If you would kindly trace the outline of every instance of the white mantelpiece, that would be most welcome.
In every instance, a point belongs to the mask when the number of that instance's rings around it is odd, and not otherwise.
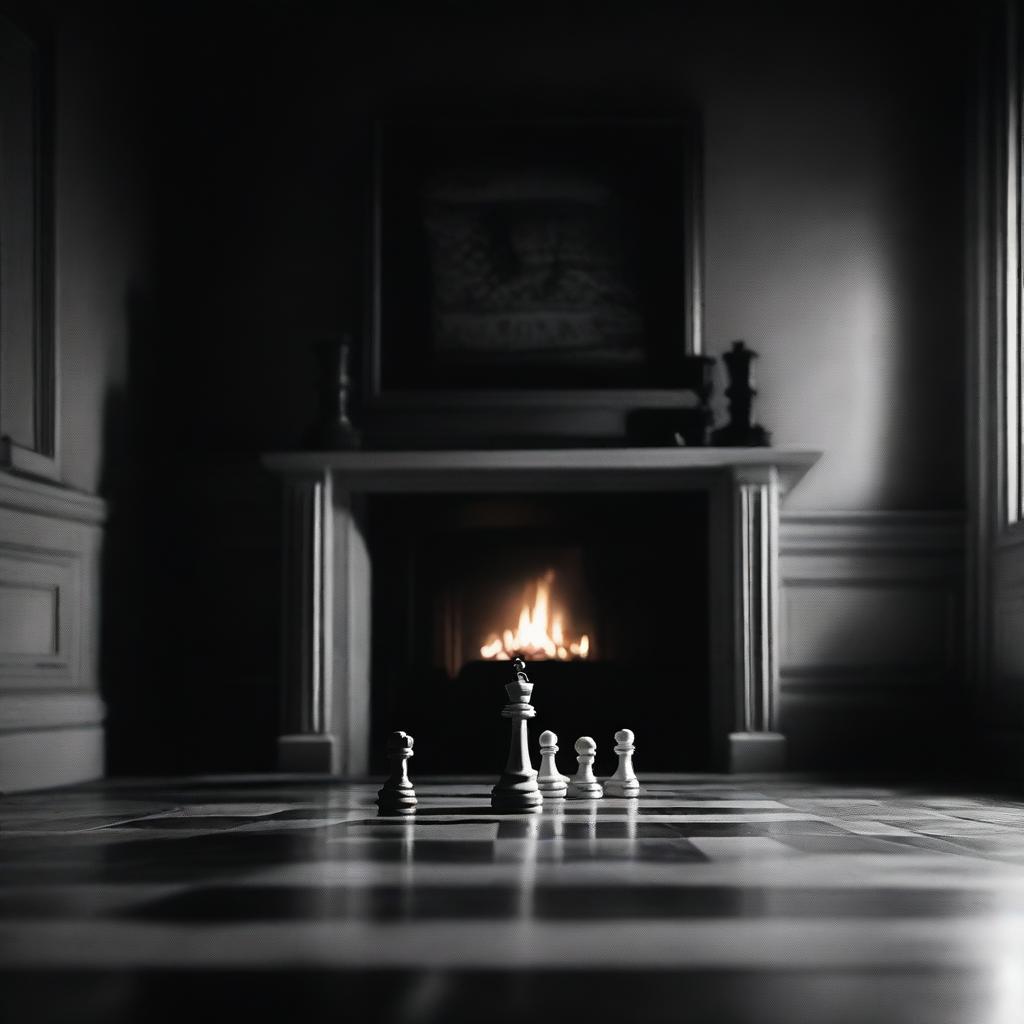
[[[819,452],[802,449],[756,448],[646,448],[628,449],[295,452],[266,455],[264,464],[284,477],[286,507],[284,661],[284,718],[279,748],[281,770],[366,774],[370,725],[370,622],[372,566],[365,540],[366,522],[359,497],[374,493],[592,492],[703,490],[709,495],[711,702],[713,745],[719,765],[734,771],[779,770],[785,765],[785,740],[777,728],[778,652],[778,504],[819,458]]]

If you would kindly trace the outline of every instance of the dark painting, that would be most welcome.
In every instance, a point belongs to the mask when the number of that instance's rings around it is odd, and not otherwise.
[[[384,126],[379,145],[375,339],[380,389],[503,389],[667,387],[693,345],[691,322],[695,300],[691,288],[696,208],[689,198],[696,187],[692,130],[682,122],[465,122]]]
[[[564,365],[580,358],[608,367],[635,364],[644,358],[645,317],[627,254],[623,225],[624,210],[608,183],[595,174],[574,176],[524,168],[516,172],[497,167],[474,174],[452,174],[425,187],[423,197],[423,226],[427,237],[432,340],[435,360],[499,367],[507,363],[546,367]]]

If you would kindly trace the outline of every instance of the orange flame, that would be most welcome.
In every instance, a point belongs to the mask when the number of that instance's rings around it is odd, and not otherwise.
[[[521,609],[516,629],[506,628],[499,634],[494,632],[480,649],[481,657],[488,660],[508,660],[517,654],[536,659],[571,660],[575,658],[586,659],[590,651],[590,637],[585,633],[575,640],[567,640],[563,612],[553,605],[550,592],[555,573],[550,570],[535,582],[535,592],[532,607],[526,599]]]

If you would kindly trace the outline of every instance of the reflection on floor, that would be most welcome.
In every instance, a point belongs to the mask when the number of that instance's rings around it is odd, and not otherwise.
[[[376,817],[373,786],[329,784],[275,778],[119,783],[4,797],[0,805],[0,1018],[6,1021],[161,1021],[193,1016],[318,1021],[442,1022],[556,1020],[677,1022],[1011,1024],[1024,1023],[1024,804],[957,792],[826,785],[795,779],[688,776],[649,780],[639,801],[558,802],[534,817],[497,816],[488,808],[488,785],[472,781],[416,782],[420,805],[413,819]]]

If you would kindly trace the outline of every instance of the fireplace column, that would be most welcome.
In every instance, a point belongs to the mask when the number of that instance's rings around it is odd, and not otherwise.
[[[289,474],[284,481],[284,585],[282,729],[278,739],[278,761],[281,771],[331,773],[338,771],[337,742],[330,728],[330,686],[332,651],[332,605],[330,560],[332,555],[331,477],[329,471],[312,474]]]
[[[778,549],[778,512],[779,494],[778,471],[774,465],[733,467],[732,474],[733,534],[733,623],[735,698],[734,730],[729,735],[729,770],[736,772],[781,770],[785,767],[786,739],[777,729],[779,612]]]
[[[278,741],[278,765],[283,771],[362,775],[367,772],[370,711],[370,562],[360,522],[358,497],[336,486],[332,471],[289,472],[285,478],[284,598],[282,726]]]

